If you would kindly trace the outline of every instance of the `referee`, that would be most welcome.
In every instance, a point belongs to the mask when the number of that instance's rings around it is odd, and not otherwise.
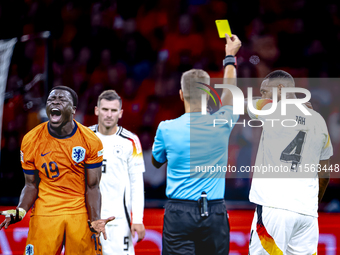
[[[213,255],[229,253],[229,223],[224,199],[225,185],[225,172],[209,172],[209,167],[227,166],[229,136],[232,130],[231,122],[237,122],[239,115],[232,115],[232,95],[228,89],[223,89],[221,97],[222,106],[216,113],[205,115],[201,113],[202,95],[206,95],[207,86],[202,84],[209,84],[209,75],[203,70],[192,69],[184,73],[181,78],[181,89],[179,93],[185,107],[185,114],[176,119],[162,122],[158,126],[152,151],[152,161],[155,167],[159,167],[166,162],[168,163],[167,170],[167,181],[166,194],[169,199],[165,207],[163,231],[163,255],[174,254],[190,255],[195,254]],[[228,84],[236,85],[236,70],[235,55],[241,46],[241,42],[235,34],[230,37],[226,33],[226,56],[223,63],[225,69],[224,76]],[[215,119],[226,119],[220,124],[213,126]]]

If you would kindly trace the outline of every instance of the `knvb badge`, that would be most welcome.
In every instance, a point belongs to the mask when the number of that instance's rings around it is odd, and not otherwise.
[[[28,244],[25,249],[25,255],[34,255],[34,246],[32,244]]]
[[[85,158],[85,154],[86,150],[82,147],[80,146],[76,146],[78,147],[73,147],[72,150],[72,159],[77,163],[78,163],[84,160]]]

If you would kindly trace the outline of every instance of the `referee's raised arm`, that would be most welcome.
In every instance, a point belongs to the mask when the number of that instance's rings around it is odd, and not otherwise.
[[[225,82],[229,85],[235,85],[236,87],[236,60],[235,56],[241,46],[241,42],[237,36],[233,34],[231,38],[227,33],[226,36],[226,40],[225,51],[226,55],[224,61],[223,59],[224,73],[224,78],[225,78],[224,82]],[[225,88],[224,88],[222,92],[221,97],[222,104],[223,106],[228,105],[232,105],[232,98],[233,100],[232,94],[229,89]]]
[[[210,76],[204,70],[192,69],[182,74],[179,95],[184,104],[185,113],[178,118],[161,122],[157,129],[152,149],[152,162],[156,168],[167,162],[167,168],[166,195],[168,199],[165,208],[162,242],[162,255],[224,254],[229,254],[229,221],[224,199],[225,191],[225,169],[228,165],[228,145],[233,126],[228,123],[237,122],[239,116],[234,114],[231,106],[232,96],[228,90],[224,90],[222,96],[222,107],[214,113],[208,114],[206,110],[208,98],[212,95],[209,90],[215,91],[210,85]],[[235,55],[242,44],[236,35],[227,38],[226,51],[226,57],[222,63],[225,70],[225,78],[229,79],[228,83],[236,85]],[[215,120],[223,121],[218,125],[214,126]]]

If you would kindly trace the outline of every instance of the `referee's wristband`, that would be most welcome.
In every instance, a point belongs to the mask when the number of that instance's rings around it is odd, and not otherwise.
[[[225,69],[227,65],[233,65],[236,69],[237,65],[236,57],[232,55],[227,55],[223,60],[223,65]]]

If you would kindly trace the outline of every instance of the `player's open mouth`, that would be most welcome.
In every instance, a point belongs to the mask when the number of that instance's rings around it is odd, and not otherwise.
[[[51,108],[50,119],[53,122],[58,122],[61,118],[61,111],[59,109],[55,108],[53,108],[52,110]]]

